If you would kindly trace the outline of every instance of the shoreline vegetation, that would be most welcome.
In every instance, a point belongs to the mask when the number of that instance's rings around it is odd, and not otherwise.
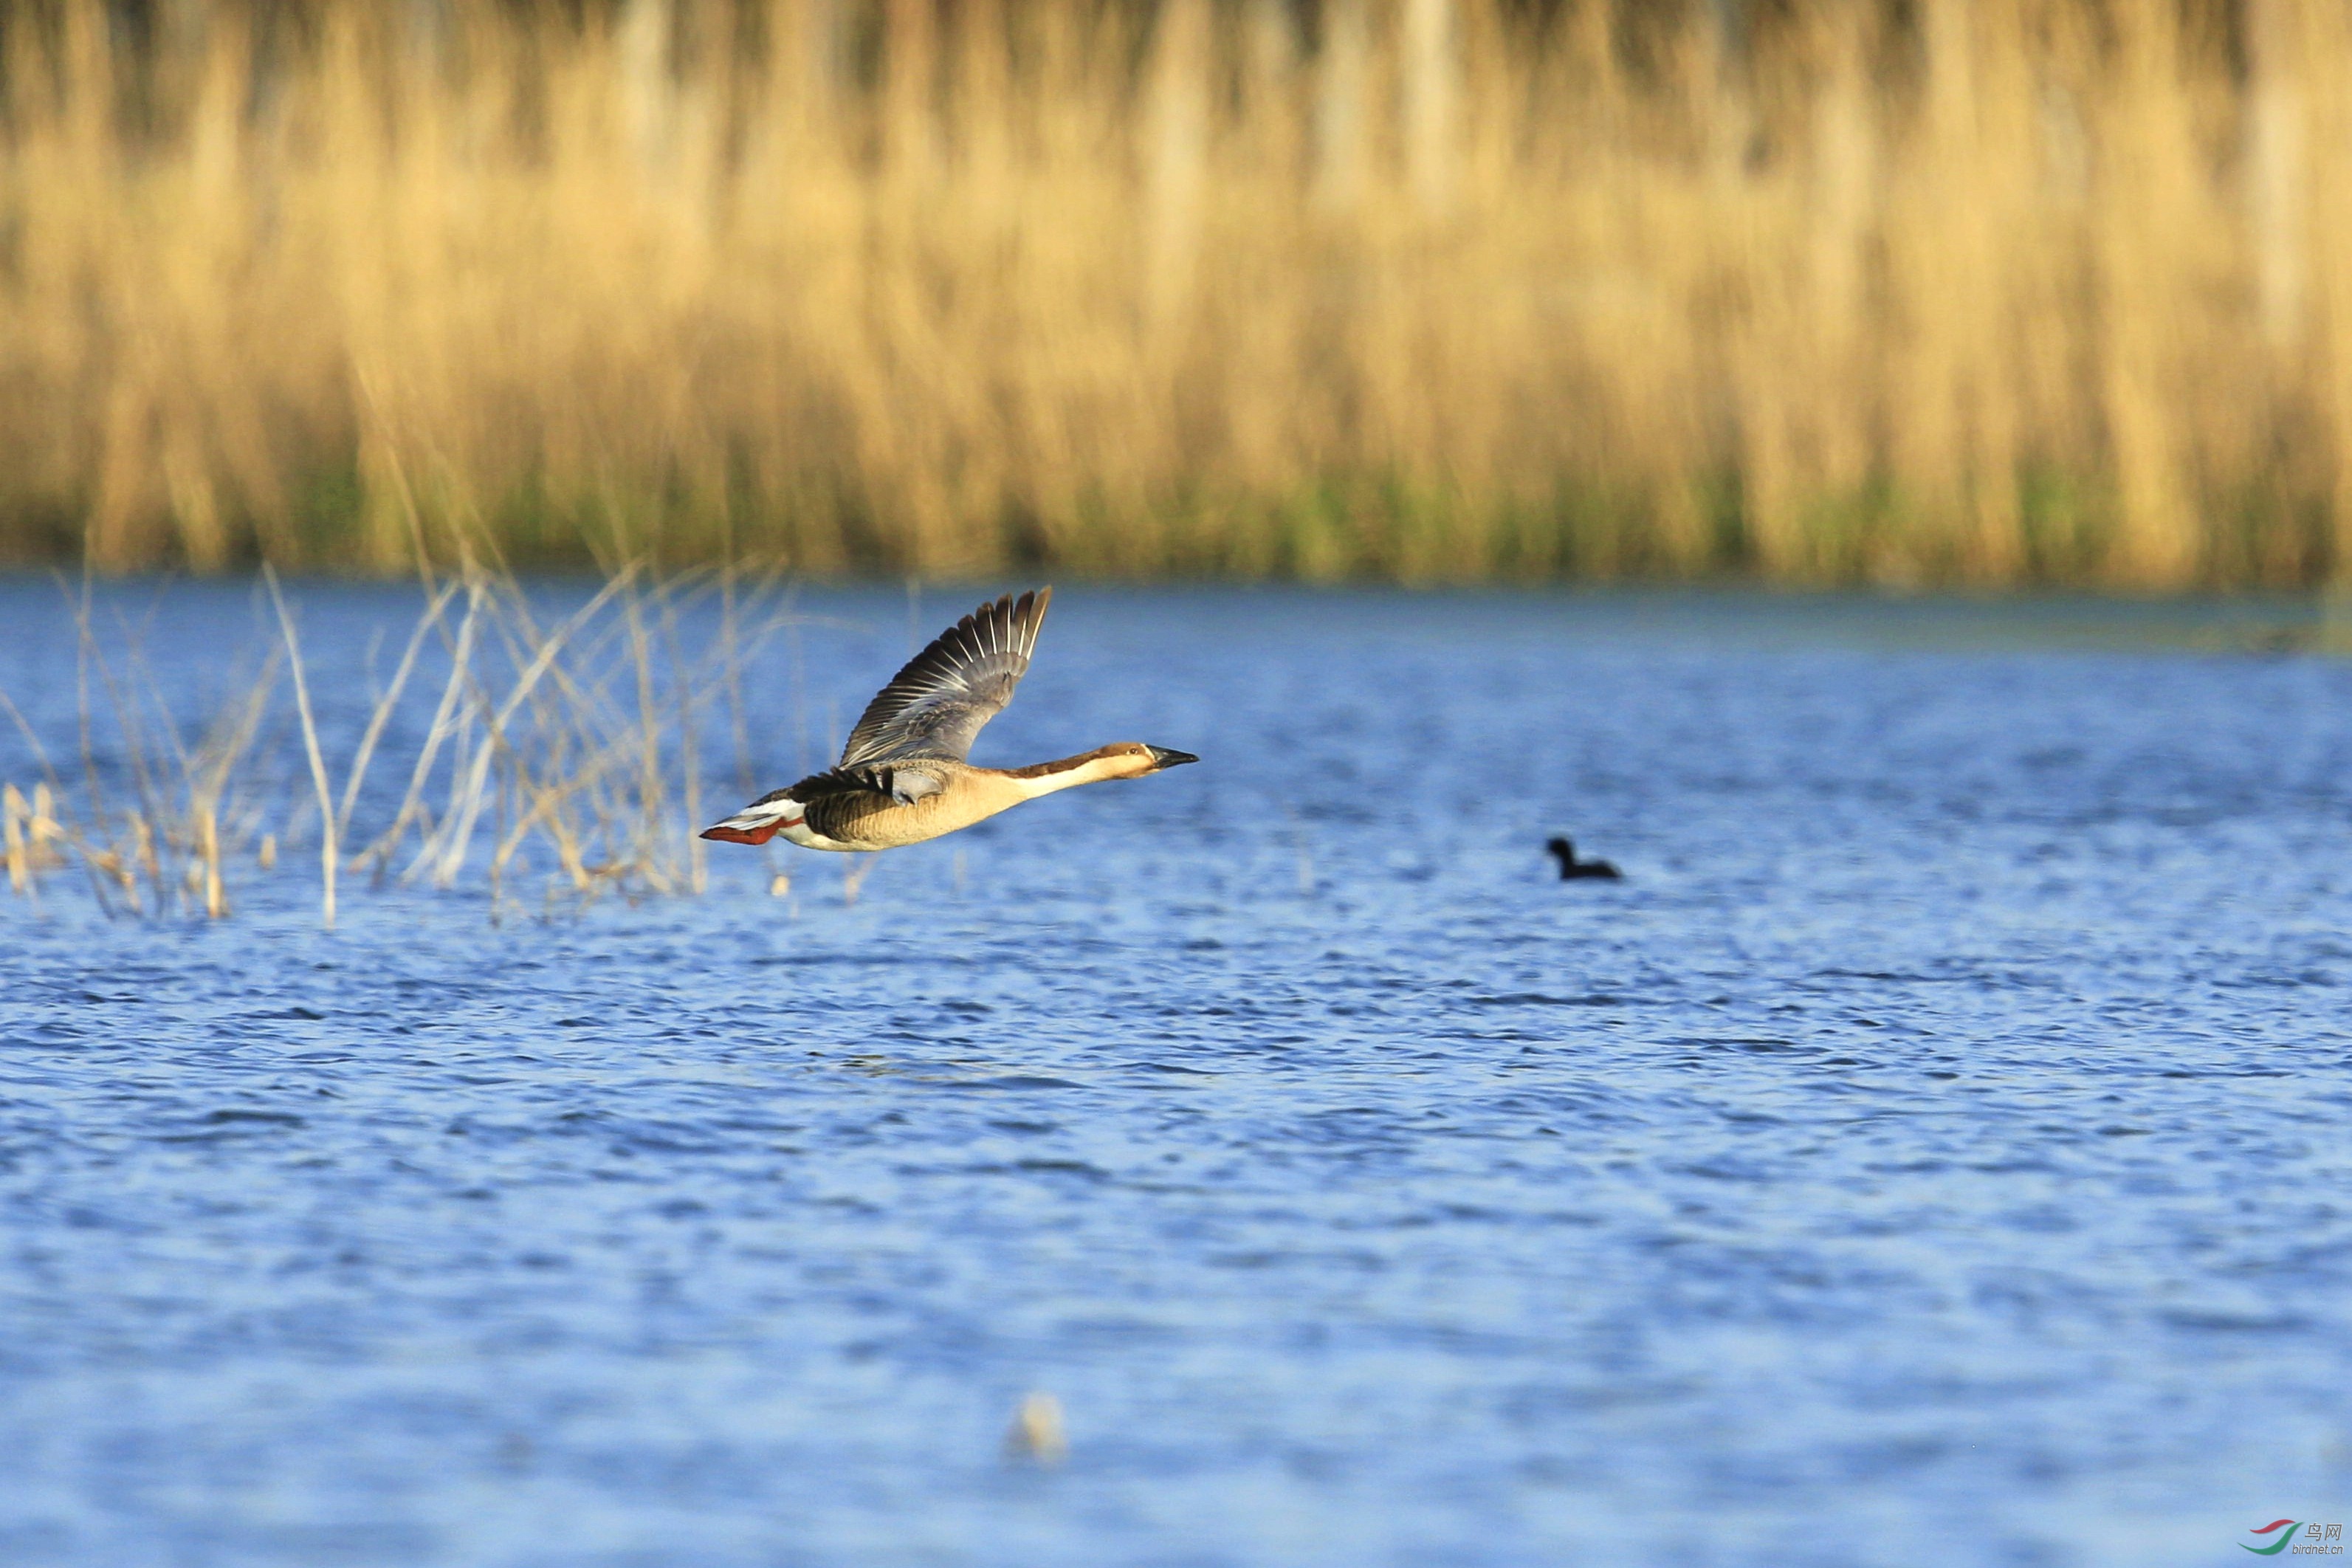
[[[267,566],[256,589],[258,642],[222,650],[224,694],[198,711],[168,699],[142,629],[82,584],[74,608],[77,753],[49,744],[14,698],[0,689],[1,757],[15,753],[30,775],[0,779],[0,858],[10,892],[41,908],[51,875],[79,884],[109,918],[228,918],[251,878],[286,868],[316,881],[321,924],[331,930],[346,887],[465,889],[484,897],[491,918],[576,911],[610,894],[633,900],[706,890],[705,791],[737,799],[751,788],[743,670],[765,643],[799,626],[786,586],[727,571],[680,571],[658,582],[629,566],[573,603],[546,604],[513,575],[471,564],[445,578],[427,574],[414,622],[370,652],[366,700],[342,693],[340,725],[320,722],[296,603]]]
[[[2333,0],[1888,0],[1633,4],[1619,0],[612,0],[582,4],[47,0],[0,17],[0,563],[80,561],[97,571],[291,569],[394,574],[486,559],[511,567],[770,562],[793,573],[959,576],[1005,571],[1420,582],[1733,578],[1783,584],[2060,586],[2127,592],[2320,587],[2352,572],[2352,21]]]

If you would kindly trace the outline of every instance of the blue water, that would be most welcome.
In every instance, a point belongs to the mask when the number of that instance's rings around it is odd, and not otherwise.
[[[1066,795],[877,863],[852,905],[838,858],[729,849],[706,893],[522,919],[471,890],[350,889],[328,934],[296,848],[268,876],[241,865],[231,921],[109,918],[64,874],[0,917],[0,1563],[601,1565],[2223,1563],[2259,1523],[2352,1517],[2352,664],[2237,652],[2239,609],[1765,599],[1119,591],[1065,584],[1020,700],[982,736],[975,760],[1014,764],[1129,738],[1201,752],[1201,766]],[[788,782],[907,651],[902,595],[812,594],[797,655],[761,653],[748,738],[759,788]],[[330,750],[345,746],[415,603],[390,589],[299,588]],[[124,591],[165,686],[200,707],[265,630],[244,587]],[[0,584],[0,682],[59,757],[75,752],[70,620],[47,583]],[[1007,1457],[1006,1425],[1033,1391],[1066,1412],[1066,1463]],[[1561,829],[1627,870],[1622,885],[1554,881],[1540,842]],[[970,597],[930,592],[913,613],[925,636]],[[22,737],[5,738],[0,777],[32,781]]]

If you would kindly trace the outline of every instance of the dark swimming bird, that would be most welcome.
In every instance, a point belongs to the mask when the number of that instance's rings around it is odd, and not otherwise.
[[[1029,663],[1052,591],[1042,589],[982,605],[945,632],[902,668],[866,708],[835,767],[769,795],[700,834],[703,838],[758,845],[780,835],[803,848],[875,852],[941,837],[1046,794],[1093,782],[1139,777],[1199,760],[1192,753],[1131,742],[1115,742],[1078,755],[1011,770],[977,767],[965,761],[979,730],[1008,704]]]
[[[1559,863],[1561,879],[1622,879],[1622,874],[1612,863],[1605,860],[1579,860],[1571,840],[1564,837],[1554,837],[1548,841],[1547,849]]]

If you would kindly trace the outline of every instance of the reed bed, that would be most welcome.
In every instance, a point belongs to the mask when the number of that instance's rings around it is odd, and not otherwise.
[[[320,921],[335,925],[344,879],[484,893],[493,913],[574,910],[610,892],[633,898],[698,893],[705,888],[702,786],[709,754],[733,735],[741,772],[743,665],[790,619],[773,585],[707,572],[655,583],[635,568],[617,572],[583,601],[554,614],[509,574],[475,566],[427,584],[418,616],[364,703],[342,702],[338,724],[321,715],[303,652],[299,604],[266,572],[264,636],[235,662],[226,699],[193,717],[167,699],[149,667],[137,626],[96,610],[87,584],[78,598],[78,757],[55,756],[34,722],[5,692],[0,707],[36,776],[0,785],[0,827],[10,891],[37,900],[47,876],[78,872],[110,915],[227,917],[233,882],[303,865],[281,852],[313,849]]]
[[[1741,574],[1777,583],[2065,584],[2129,590],[2326,584],[2352,574],[2352,22],[2334,0],[617,0],[603,5],[172,0],[132,29],[90,0],[10,7],[0,58],[0,549],[113,571],[270,562],[391,573],[493,545],[509,560],[782,561],[797,571],[957,574],[1048,563],[1073,571],[1439,580]]]

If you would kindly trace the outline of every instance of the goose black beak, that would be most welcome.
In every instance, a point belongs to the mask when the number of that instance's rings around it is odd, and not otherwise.
[[[1200,759],[1194,754],[1147,744],[1146,749],[1150,753],[1158,771],[1189,763],[1197,763]]]

